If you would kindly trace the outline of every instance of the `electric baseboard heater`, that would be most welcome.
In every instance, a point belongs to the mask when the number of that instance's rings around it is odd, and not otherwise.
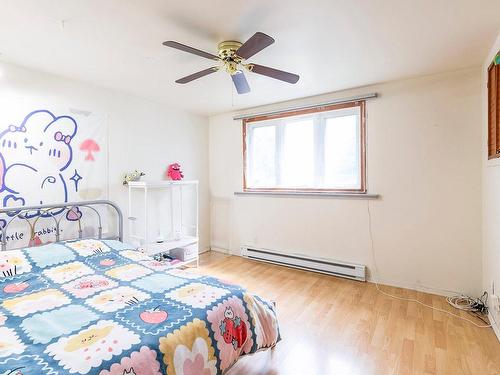
[[[268,249],[245,246],[241,246],[241,250],[242,256],[251,259],[304,270],[361,281],[366,281],[366,268],[364,265],[342,262],[310,257],[305,255],[297,254],[289,254]]]

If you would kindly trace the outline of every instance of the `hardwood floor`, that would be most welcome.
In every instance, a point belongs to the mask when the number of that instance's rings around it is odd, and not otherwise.
[[[490,328],[477,328],[466,322],[410,302],[396,300],[379,293],[373,284],[359,282],[258,262],[214,252],[201,254],[200,267],[195,271],[234,281],[267,299],[276,301],[282,339],[274,350],[265,351],[241,359],[227,374],[232,375],[266,375],[393,374],[500,374],[500,344]],[[396,295],[416,297],[429,304],[453,311],[443,297],[414,291],[384,286],[384,290]]]

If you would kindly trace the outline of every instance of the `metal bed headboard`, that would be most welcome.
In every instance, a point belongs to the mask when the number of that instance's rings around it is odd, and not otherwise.
[[[106,206],[114,209],[118,217],[118,222],[117,235],[105,239],[117,239],[123,242],[123,215],[121,210],[118,205],[109,200],[93,200],[91,201],[69,202],[58,204],[53,204],[13,207],[0,208],[0,215],[6,223],[1,229],[2,236],[1,241],[1,251],[7,250],[8,229],[11,223],[17,219],[27,221],[31,229],[30,242],[34,239],[35,228],[40,218],[53,218],[55,225],[55,235],[56,241],[60,241],[60,225],[62,220],[66,218],[66,214],[70,211],[78,212],[78,209],[87,209],[95,213],[98,223],[98,239],[102,239],[102,219],[99,210],[94,206]],[[78,239],[83,238],[83,234],[80,215],[74,222],[78,222]]]

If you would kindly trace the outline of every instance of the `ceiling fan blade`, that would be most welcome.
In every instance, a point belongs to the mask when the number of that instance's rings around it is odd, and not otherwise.
[[[182,78],[175,81],[177,83],[184,84],[192,81],[207,75],[215,72],[218,71],[219,67],[213,67],[206,69],[192,74]]]
[[[275,42],[273,38],[261,32],[257,32],[249,39],[242,45],[239,48],[235,53],[238,56],[244,59],[247,59],[254,55]]]
[[[238,73],[231,75],[233,82],[238,93],[239,94],[244,94],[250,92],[250,88],[243,72],[239,71]]]
[[[219,57],[215,55],[211,54],[183,44],[173,41],[166,41],[162,43],[162,44],[166,46],[190,53],[209,59],[215,60],[219,60]]]
[[[266,76],[283,81],[293,84],[297,83],[300,77],[298,75],[284,71],[256,64],[250,64],[249,67],[251,72]]]

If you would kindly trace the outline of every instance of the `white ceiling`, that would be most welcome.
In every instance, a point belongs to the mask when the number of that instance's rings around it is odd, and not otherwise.
[[[389,80],[462,68],[481,64],[500,29],[500,0],[321,0],[312,1],[298,0],[164,0],[0,0],[0,60],[137,95],[201,114],[211,114],[276,102]],[[175,40],[215,54],[218,41],[235,39],[243,42],[258,30],[275,37],[276,43],[253,57],[250,61],[293,72],[302,76],[298,84],[292,85],[254,74],[246,73],[253,92],[238,96],[227,73],[221,71],[185,85],[174,84],[176,79],[213,65],[212,61],[162,46],[164,40]]]

